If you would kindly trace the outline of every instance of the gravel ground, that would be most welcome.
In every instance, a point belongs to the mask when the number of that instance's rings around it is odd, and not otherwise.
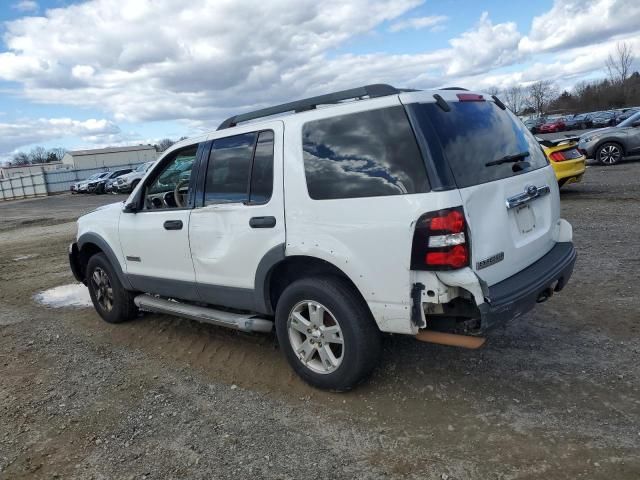
[[[215,478],[292,478],[548,479],[565,478],[640,479],[640,345],[640,260],[637,249],[640,232],[640,162],[631,162],[612,167],[589,166],[583,182],[562,189],[562,215],[572,223],[579,257],[572,280],[565,290],[537,309],[493,332],[483,349],[472,351],[420,343],[403,336],[386,337],[383,363],[368,383],[348,394],[330,394],[307,387],[290,370],[271,336],[244,334],[162,315],[146,315],[124,325],[108,325],[89,308],[46,308],[33,302],[35,292],[74,282],[67,267],[66,248],[75,231],[74,218],[100,204],[122,199],[109,196],[60,196],[0,204],[0,478],[154,479]]]

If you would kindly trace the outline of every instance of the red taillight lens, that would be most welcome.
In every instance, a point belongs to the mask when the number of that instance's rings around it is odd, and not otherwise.
[[[457,96],[460,102],[485,101],[483,95],[476,94],[470,93],[458,93]]]
[[[448,266],[457,269],[466,266],[468,263],[468,251],[466,245],[457,245],[445,251],[431,252],[426,253],[425,262],[426,264],[432,266]]]
[[[550,159],[556,162],[560,162],[565,160],[565,156],[564,156],[563,152],[554,152],[549,155]]]
[[[463,213],[457,210],[453,210],[445,215],[431,218],[430,225],[431,230],[451,232],[452,233],[458,233],[464,231],[465,222]]]
[[[461,268],[469,265],[469,242],[464,213],[461,207],[447,209],[423,214],[418,221],[414,233],[411,261],[411,270],[448,270]]]

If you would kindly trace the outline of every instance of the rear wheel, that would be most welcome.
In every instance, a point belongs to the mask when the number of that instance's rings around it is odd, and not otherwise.
[[[597,150],[595,156],[596,160],[601,164],[607,166],[617,164],[622,158],[622,148],[619,144],[612,142],[608,142],[601,145]]]
[[[113,323],[118,323],[135,318],[137,314],[138,310],[133,301],[135,295],[124,288],[118,278],[113,268],[107,258],[102,252],[91,256],[87,265],[87,284],[93,304],[97,312],[106,322]]]
[[[338,277],[326,276],[298,280],[287,287],[279,299],[276,310],[276,329],[278,340],[290,364],[296,373],[309,384],[319,388],[337,391],[349,390],[365,379],[378,363],[381,352],[381,342],[380,333],[364,301],[348,282]]]
[[[139,182],[139,180],[135,180],[137,181],[133,181],[131,185],[131,192],[133,192],[137,186]]]

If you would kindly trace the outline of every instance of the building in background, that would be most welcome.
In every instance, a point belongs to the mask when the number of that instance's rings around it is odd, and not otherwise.
[[[62,170],[73,168],[68,165],[61,162],[48,162],[50,163],[20,165],[16,166],[0,166],[0,179],[4,179],[22,176],[26,176],[38,174],[42,172],[48,172]]]
[[[116,147],[100,149],[68,151],[63,157],[62,162],[75,170],[116,167],[123,166],[132,166],[150,161],[154,161],[160,156],[153,145],[140,145],[139,146],[123,147]]]

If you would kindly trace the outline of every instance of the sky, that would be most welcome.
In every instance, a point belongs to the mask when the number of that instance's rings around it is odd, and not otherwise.
[[[213,129],[230,115],[314,95],[372,83],[388,83],[395,86],[424,89],[457,86],[478,90],[530,84],[541,79],[553,80],[559,89],[571,89],[577,82],[605,77],[604,62],[619,41],[629,43],[640,58],[640,0],[482,0],[189,0],[0,0],[0,162],[38,145],[71,149],[154,143],[163,138],[191,136]]]

